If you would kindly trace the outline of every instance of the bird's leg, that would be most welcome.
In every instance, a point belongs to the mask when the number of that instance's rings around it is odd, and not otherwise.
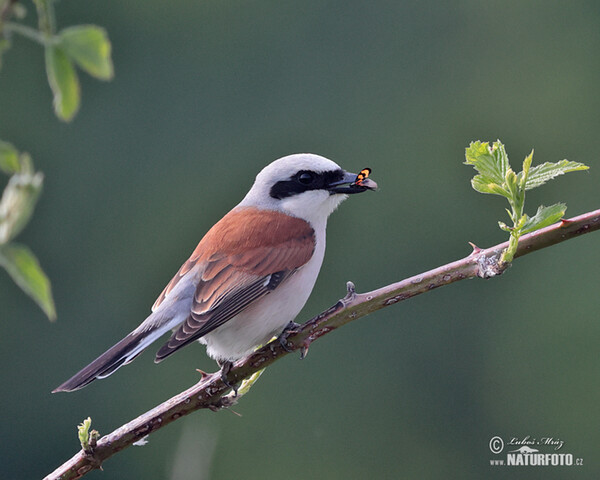
[[[221,361],[217,361],[218,365],[221,367],[220,372],[220,376],[223,383],[234,391],[234,396],[238,396],[237,395],[238,390],[237,385],[230,383],[227,377],[233,366],[233,362],[226,360]]]
[[[290,321],[283,330],[278,337],[278,340],[283,349],[289,353],[293,352],[293,349],[290,349],[287,345],[287,340],[290,335],[300,332],[302,325],[297,323],[293,321]]]

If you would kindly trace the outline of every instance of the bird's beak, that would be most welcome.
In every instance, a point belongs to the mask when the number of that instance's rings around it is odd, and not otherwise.
[[[365,178],[361,180],[357,181],[358,176],[356,174],[348,172],[344,172],[344,177],[338,181],[330,183],[327,188],[331,194],[351,194],[360,193],[369,190],[375,190],[378,188],[377,183],[369,178]]]

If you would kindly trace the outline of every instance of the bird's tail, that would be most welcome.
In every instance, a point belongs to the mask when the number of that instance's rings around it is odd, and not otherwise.
[[[96,379],[104,378],[115,372],[118,368],[131,362],[147,347],[166,332],[171,326],[167,324],[159,327],[144,329],[139,327],[116,344],[87,366],[52,391],[52,393],[74,391],[84,387]]]

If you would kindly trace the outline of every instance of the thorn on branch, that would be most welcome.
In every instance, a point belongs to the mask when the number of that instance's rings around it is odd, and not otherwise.
[[[303,360],[306,356],[309,350],[310,343],[305,342],[301,348],[300,359]]]
[[[471,246],[473,250],[470,255],[474,255],[478,254],[481,250],[478,246],[471,242],[468,242],[470,246]]]

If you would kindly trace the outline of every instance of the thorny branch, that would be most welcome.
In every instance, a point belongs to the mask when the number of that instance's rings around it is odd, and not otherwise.
[[[507,266],[499,262],[501,254],[508,242],[485,249],[481,249],[473,245],[473,250],[470,255],[460,260],[367,293],[357,294],[351,281],[347,285],[347,295],[330,308],[302,325],[300,329],[288,337],[286,349],[278,342],[272,342],[244,359],[237,362],[228,374],[229,383],[238,383],[289,353],[298,350],[304,353],[313,341],[343,325],[382,308],[450,283],[473,277],[489,278],[503,273]],[[94,469],[99,468],[106,459],[137,441],[183,416],[203,408],[215,410],[232,406],[237,399],[229,390],[218,373],[204,374],[200,382],[98,440],[91,454],[81,451],[45,478],[45,480],[58,480],[77,479]],[[587,233],[600,229],[600,209],[550,226],[521,237],[515,258]]]

